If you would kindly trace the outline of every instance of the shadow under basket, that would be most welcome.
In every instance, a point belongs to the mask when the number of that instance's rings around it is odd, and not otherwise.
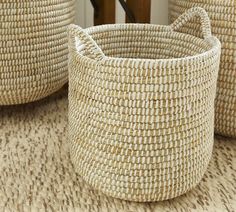
[[[200,181],[208,165],[212,152],[214,128],[214,103],[221,45],[217,38],[213,37],[211,33],[209,18],[204,10],[200,8],[194,8],[181,15],[171,26],[163,26],[143,24],[123,24],[107,25],[92,27],[84,30],[77,26],[71,25],[69,31],[69,134],[71,157],[77,171],[88,184],[108,195],[118,198],[135,201],[154,201],[170,199],[180,195],[192,188]],[[203,39],[176,31],[188,22],[193,16],[201,16]]]

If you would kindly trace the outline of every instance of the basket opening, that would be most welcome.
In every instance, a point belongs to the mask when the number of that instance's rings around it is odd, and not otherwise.
[[[200,54],[209,50],[212,46],[201,38],[198,38],[191,35],[184,34],[177,32],[163,32],[151,30],[132,30],[121,30],[101,31],[97,31],[91,34],[93,38],[102,50],[106,56],[118,58],[128,58],[151,59],[161,59],[182,58],[188,56],[192,56]],[[86,50],[82,53],[88,57],[93,57]]]

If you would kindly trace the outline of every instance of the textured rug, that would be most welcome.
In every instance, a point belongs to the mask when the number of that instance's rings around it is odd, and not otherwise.
[[[178,211],[236,211],[236,140],[219,137],[215,137],[215,142],[213,156],[207,172],[199,185],[194,189],[186,194],[174,199],[166,201],[153,203],[139,203],[124,201],[108,197],[94,190],[89,186],[85,184],[81,177],[76,174],[70,160],[68,149],[67,126],[68,128],[67,115],[68,106],[67,97],[67,91],[65,87],[61,91],[50,97],[34,103],[18,106],[0,107],[0,211],[17,211],[22,212],[33,211],[51,211],[100,212],[111,212],[115,211],[120,212],[124,211],[131,212]]]

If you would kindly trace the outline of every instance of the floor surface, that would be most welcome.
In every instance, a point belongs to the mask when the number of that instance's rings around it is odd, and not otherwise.
[[[75,172],[69,156],[67,131],[68,123],[67,118],[68,104],[66,87],[52,96],[34,103],[17,106],[0,107],[0,211],[18,211],[22,212],[33,211],[47,211],[104,212],[123,211],[127,212],[182,211],[217,211],[221,212],[228,211],[236,211],[236,140],[222,137],[216,137],[213,154],[208,170],[200,184],[194,189],[186,194],[174,199],[166,201],[153,203],[139,203],[124,201],[108,197],[94,190],[83,181]]]

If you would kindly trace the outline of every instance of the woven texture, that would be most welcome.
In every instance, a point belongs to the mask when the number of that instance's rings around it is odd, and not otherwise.
[[[202,181],[195,189],[177,198],[167,201],[148,203],[138,203],[116,199],[105,195],[100,192],[96,191],[83,180],[75,171],[70,159],[68,140],[68,94],[66,88],[53,95],[40,101],[34,103],[8,107],[0,107],[0,207],[0,212],[171,212],[182,212],[187,210],[193,212],[201,212],[203,211],[216,212],[236,211],[236,201],[235,197],[236,189],[236,139],[223,138],[217,137],[215,141],[212,159]]]
[[[236,139],[216,137],[215,142],[212,159],[201,183],[194,189],[184,195],[168,201],[148,203],[139,203],[121,200],[106,196],[100,192],[96,191],[83,180],[75,171],[70,159],[68,140],[68,95],[65,88],[56,94],[35,103],[8,107],[0,107],[0,185],[0,211],[3,212],[160,212],[182,212],[187,210],[192,212],[213,211],[236,211],[236,201],[235,197],[236,189]]]
[[[217,95],[215,105],[215,131],[216,133],[228,136],[236,137],[236,1],[234,0],[170,0],[170,15],[171,21],[174,21],[181,13],[190,8],[194,6],[200,6],[204,8],[208,13],[210,17],[212,26],[212,31],[214,35],[218,37],[222,44],[222,52],[219,75],[218,80],[217,91]],[[199,35],[199,20],[195,19],[193,23],[183,27],[181,31],[195,35]]]
[[[111,196],[133,201],[152,201],[173,198],[185,192],[197,184],[203,176],[211,156],[213,140],[214,102],[220,51],[220,42],[211,35],[209,20],[205,11],[200,8],[195,8],[180,16],[172,26],[141,25],[128,25],[122,24],[93,27],[85,30],[73,25],[70,28],[69,88],[69,131],[72,159],[79,174],[93,187]],[[201,16],[202,20],[204,39],[181,33],[174,32],[196,15]]]
[[[74,0],[29,0],[25,1],[13,0],[5,0],[0,2],[1,27],[0,36],[0,105],[17,104],[33,101],[44,97],[56,91],[67,82],[68,64],[67,26],[73,22],[73,6]]]

